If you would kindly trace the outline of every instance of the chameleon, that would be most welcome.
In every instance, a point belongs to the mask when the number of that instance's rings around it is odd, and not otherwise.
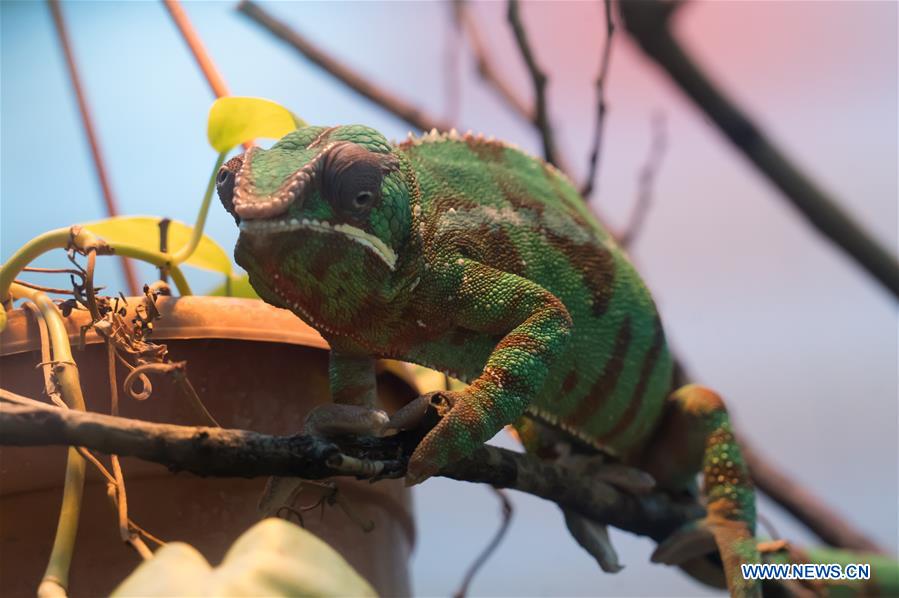
[[[661,489],[692,492],[700,474],[707,517],[677,532],[659,546],[653,560],[681,565],[718,549],[732,596],[760,596],[759,583],[741,578],[740,564],[759,562],[755,541],[755,498],[748,470],[735,438],[724,402],[718,394],[697,384],[674,388],[674,363],[654,300],[626,253],[592,213],[564,173],[513,145],[481,135],[431,132],[396,144],[366,125],[305,126],[286,135],[268,149],[254,147],[224,163],[216,178],[218,196],[240,228],[234,256],[263,300],[292,311],[322,334],[331,347],[329,366],[332,406],[351,420],[374,409],[375,385],[374,358],[390,358],[434,368],[468,384],[462,389],[439,392],[443,416],[419,443],[407,463],[406,483],[419,483],[470,452],[513,423],[530,451],[549,450],[563,437],[579,453],[602,455],[610,462],[648,472]],[[584,547],[603,541],[601,528],[591,539],[588,523],[566,512],[569,530]]]

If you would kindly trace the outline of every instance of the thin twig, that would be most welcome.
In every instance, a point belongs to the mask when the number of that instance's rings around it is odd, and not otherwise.
[[[664,113],[656,111],[651,120],[651,138],[649,153],[645,162],[638,176],[638,187],[636,200],[628,224],[619,236],[618,242],[625,248],[630,248],[642,230],[653,200],[653,187],[667,147],[666,119]]]
[[[445,5],[452,15],[450,26],[444,28],[443,61],[445,106],[444,107],[445,119],[449,122],[455,122],[459,120],[461,105],[461,95],[462,89],[459,64],[459,59],[461,51],[460,36],[461,24],[458,17],[459,9],[462,0],[452,0]]]
[[[518,95],[511,84],[502,77],[500,70],[496,68],[482,36],[476,20],[464,0],[455,0],[454,5],[456,18],[465,32],[474,55],[479,76],[499,95],[514,113],[532,125],[535,121],[535,112],[533,108],[525,99]]]
[[[517,45],[526,65],[533,84],[535,97],[534,124],[537,128],[542,140],[544,157],[547,162],[558,166],[556,149],[553,130],[549,120],[546,94],[547,76],[538,65],[535,58],[525,29],[521,20],[518,0],[509,0],[507,12],[508,22],[512,28]]]
[[[191,23],[181,4],[178,0],[163,0],[163,4],[177,27],[208,84],[216,97],[230,96],[228,88],[207,51],[201,39]]]
[[[292,47],[314,64],[344,83],[354,91],[397,116],[418,130],[427,131],[434,129],[447,132],[451,127],[440,119],[427,114],[415,106],[385,90],[372,84],[362,76],[325,52],[303,36],[250,0],[242,0],[237,10]]]
[[[500,544],[505,536],[510,526],[513,514],[513,506],[505,491],[490,486],[491,491],[499,498],[501,505],[501,523],[499,528],[490,542],[472,564],[468,570],[459,589],[453,594],[454,598],[464,598],[468,593],[469,587],[475,576],[487,561]]]
[[[179,0],[163,0],[164,5],[182,36],[196,62],[213,93],[218,98],[230,95],[227,85],[220,74],[199,35],[191,23]],[[253,146],[253,141],[247,141],[242,144],[246,150]]]
[[[142,558],[147,559],[152,557],[152,553],[137,533],[133,533],[129,523],[127,496],[123,472],[117,455],[111,453],[110,460],[113,471],[113,481],[114,493],[112,498],[117,510],[119,526],[120,538],[134,548]],[[113,341],[108,338],[106,340],[108,379],[110,391],[110,415],[119,416],[118,388],[116,370],[116,350]]]
[[[18,279],[14,279],[15,283],[26,287],[35,290],[47,293],[67,295],[73,295],[74,291],[71,289],[65,289],[50,287],[39,285]]]
[[[687,96],[717,125],[719,129],[747,159],[782,192],[784,196],[821,234],[839,247],[895,297],[899,299],[899,263],[893,255],[855,222],[840,206],[833,196],[825,191],[805,173],[740,109],[711,81],[674,37],[668,22],[678,4],[656,0],[644,0],[639,2],[619,2],[619,8],[624,24],[646,54],[662,67]]]
[[[119,212],[116,198],[111,187],[97,136],[95,132],[92,116],[81,84],[79,72],[75,60],[59,0],[47,0],[65,58],[72,86],[77,100],[82,122],[89,145],[108,217],[118,216]],[[121,257],[122,269],[129,292],[133,295],[137,294],[139,287],[134,267],[128,258]]]
[[[597,110],[593,140],[593,145],[590,155],[588,171],[581,193],[585,199],[589,199],[597,185],[595,181],[599,163],[607,105],[605,99],[606,93],[606,83],[608,75],[615,30],[615,26],[612,13],[611,0],[603,0],[606,26],[606,34],[602,50],[599,72],[596,81]]]

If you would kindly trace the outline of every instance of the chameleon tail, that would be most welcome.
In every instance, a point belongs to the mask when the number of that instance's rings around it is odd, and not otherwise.
[[[703,493],[707,508],[707,518],[681,529],[660,545],[653,557],[653,561],[679,565],[718,549],[721,557],[729,591],[733,597],[760,596],[760,583],[742,578],[741,564],[759,563],[759,555],[754,538],[755,518],[755,497],[747,467],[734,437],[727,412],[721,398],[709,389],[696,385],[688,385],[675,391],[670,398],[681,433],[687,433],[686,445],[700,449],[703,478]]]

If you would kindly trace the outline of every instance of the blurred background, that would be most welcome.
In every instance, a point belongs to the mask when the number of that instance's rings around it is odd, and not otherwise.
[[[673,345],[698,380],[719,390],[727,399],[740,431],[764,454],[894,553],[899,525],[899,416],[897,410],[897,321],[894,300],[809,227],[641,54],[623,34],[615,39],[607,97],[609,108],[595,204],[620,229],[628,220],[651,141],[653,112],[664,112],[668,140],[646,225],[631,252],[657,299]],[[677,33],[728,92],[883,244],[897,248],[897,4],[893,2],[771,2],[693,2],[677,16]],[[62,6],[122,213],[157,214],[192,223],[215,156],[205,141],[205,122],[212,95],[161,3],[73,2]],[[0,197],[0,259],[42,231],[104,217],[102,201],[48,7],[38,2],[3,2],[0,65]],[[470,49],[452,25],[450,5],[434,3],[282,3],[265,6],[318,44],[385,87],[436,114],[539,153],[538,138],[479,80]],[[515,518],[509,535],[471,587],[474,595],[694,595],[710,592],[673,569],[648,564],[652,542],[612,531],[625,570],[608,576],[567,536],[560,513],[552,504],[514,493]],[[399,140],[409,127],[351,92],[236,12],[234,3],[204,2],[184,5],[233,94],[259,96],[280,102],[313,124],[366,123]],[[595,111],[594,86],[605,28],[601,3],[527,2],[521,8],[540,63],[550,77],[549,104],[559,139],[579,180],[585,174]],[[499,504],[486,488],[434,478],[414,490],[419,532],[412,573],[416,595],[448,595],[499,524]],[[505,20],[505,3],[474,3],[472,7],[497,66],[526,98],[531,85]],[[806,544],[815,540],[764,498],[759,506],[781,535]],[[214,204],[206,233],[229,249],[238,233],[224,210]],[[118,264],[105,260],[98,276],[110,291],[124,288]],[[211,274],[189,272],[197,293],[221,282]],[[494,442],[512,445],[501,433]]]

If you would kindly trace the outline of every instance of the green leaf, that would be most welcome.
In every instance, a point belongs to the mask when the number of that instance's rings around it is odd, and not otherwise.
[[[81,225],[111,244],[126,243],[150,251],[159,251],[159,218],[146,216],[120,216]],[[232,271],[231,261],[227,253],[212,239],[204,235],[193,253],[185,263],[192,266],[229,275]],[[169,253],[174,253],[189,242],[192,232],[192,227],[179,221],[171,220],[168,229],[168,245]]]
[[[299,127],[307,125],[304,121],[277,103],[261,98],[228,96],[220,98],[214,102],[209,112],[207,134],[210,145],[218,152],[226,152],[238,145],[256,138],[280,138]]]
[[[250,284],[247,273],[230,276],[230,285],[223,283],[206,294],[213,296],[226,296],[244,298],[259,299],[259,296]]]
[[[333,548],[301,527],[277,518],[268,518],[253,526],[234,543],[219,566],[213,569],[195,549],[183,543],[170,543],[158,550],[152,559],[144,562],[113,591],[112,596],[215,596],[224,597],[263,596],[376,596],[374,590]]]

